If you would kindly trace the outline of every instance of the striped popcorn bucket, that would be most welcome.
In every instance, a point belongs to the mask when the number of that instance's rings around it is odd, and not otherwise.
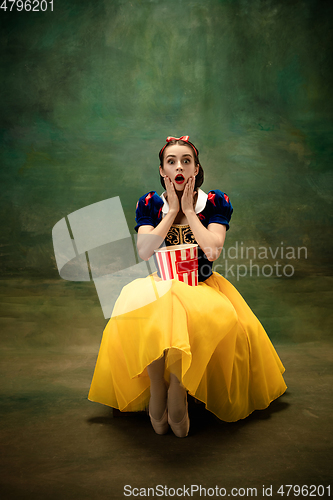
[[[162,280],[167,280],[176,279],[192,286],[198,285],[198,244],[185,244],[183,245],[173,245],[155,250],[156,259]]]

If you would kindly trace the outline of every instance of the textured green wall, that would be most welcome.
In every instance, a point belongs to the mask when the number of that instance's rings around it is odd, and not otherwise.
[[[332,32],[330,26],[333,11],[331,3],[305,0],[287,2],[277,0],[109,1],[54,0],[54,11],[42,13],[1,12],[1,234],[1,271],[3,275],[57,277],[51,237],[52,226],[63,216],[89,204],[120,195],[130,229],[134,227],[134,209],[138,197],[150,189],[161,190],[158,175],[158,152],[166,136],[188,134],[199,149],[206,176],[204,189],[220,188],[229,194],[235,210],[227,245],[243,241],[245,245],[306,246],[309,257],[294,264],[298,273],[323,274],[329,272],[332,193],[332,77],[331,62]]]

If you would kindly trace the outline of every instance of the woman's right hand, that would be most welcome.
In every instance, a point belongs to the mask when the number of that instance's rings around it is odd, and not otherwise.
[[[178,196],[177,195],[173,184],[170,178],[166,176],[165,178],[164,176],[164,181],[167,193],[167,200],[169,205],[169,209],[170,211],[176,213],[174,214],[178,214],[180,208]]]
[[[164,177],[168,200],[169,207],[169,211],[155,227],[149,224],[140,226],[138,232],[137,247],[140,258],[147,261],[153,254],[156,249],[160,247],[176,217],[179,211],[180,206],[177,194],[170,178]]]

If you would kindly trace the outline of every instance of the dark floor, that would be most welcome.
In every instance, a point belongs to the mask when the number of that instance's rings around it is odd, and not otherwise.
[[[124,485],[146,489],[161,485],[170,488],[201,486],[207,489],[207,496],[213,492],[207,488],[225,488],[226,496],[231,496],[231,488],[243,488],[238,496],[249,497],[257,490],[257,498],[264,498],[262,491],[272,485],[271,498],[283,498],[276,492],[281,485],[323,485],[326,489],[321,498],[328,498],[328,489],[332,476],[332,359],[333,345],[327,335],[318,340],[301,342],[273,340],[286,369],[287,393],[265,410],[256,412],[246,419],[232,424],[219,421],[202,407],[190,400],[191,429],[187,439],[176,438],[171,432],[164,436],[157,436],[152,429],[147,415],[143,413],[112,417],[111,409],[86,400],[103,327],[105,323],[91,289],[74,288],[61,282],[33,282],[22,280],[2,283],[1,290],[2,305],[1,336],[2,361],[0,499],[124,499]],[[174,491],[170,490],[159,498],[168,498]],[[199,498],[199,492],[193,492],[193,498]]]

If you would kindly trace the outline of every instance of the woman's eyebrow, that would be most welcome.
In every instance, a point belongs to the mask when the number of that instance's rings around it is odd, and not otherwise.
[[[188,156],[192,158],[192,155],[189,153],[185,153],[187,154],[183,154],[182,157],[182,158]],[[167,158],[172,157],[176,157],[176,155],[174,155],[170,154],[165,157]]]

